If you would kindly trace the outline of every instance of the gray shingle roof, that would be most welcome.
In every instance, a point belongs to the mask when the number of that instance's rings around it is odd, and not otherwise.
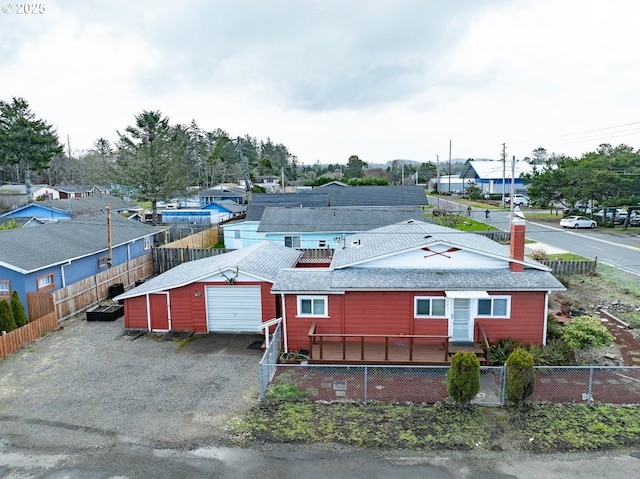
[[[107,195],[102,196],[90,196],[82,198],[61,199],[53,200],[48,200],[36,203],[51,207],[65,212],[69,214],[73,217],[77,217],[87,215],[93,215],[99,213],[106,213],[108,204],[113,212],[125,210],[129,208],[133,208],[134,204],[115,196]]]
[[[5,231],[0,231],[0,264],[15,270],[26,272],[34,271],[53,265],[62,263],[99,252],[108,250],[107,225],[107,214],[41,225],[33,228],[23,228]],[[124,218],[117,214],[112,214],[112,245],[116,246],[156,234],[159,230],[154,227]]]
[[[358,290],[384,290],[395,291],[408,290],[433,291],[454,290],[531,291],[565,290],[565,288],[552,274],[545,271],[530,269],[517,273],[507,270],[467,270],[445,271],[394,269],[385,269],[358,268],[354,267],[342,270],[324,270],[318,273],[313,269],[282,270],[271,288],[273,293],[316,293],[320,292],[335,293]]]
[[[509,254],[509,248],[481,235],[461,231],[421,221],[414,221],[410,220],[395,224],[356,234],[348,237],[344,248],[336,249],[331,266],[336,269],[364,262],[368,260],[439,243],[444,243],[452,246],[493,256],[508,258]],[[536,262],[530,261],[531,266],[546,268]]]
[[[366,231],[410,219],[424,220],[424,212],[420,206],[379,207],[375,206],[362,206],[360,207],[334,207],[306,208],[266,207],[261,219],[257,232],[351,232]]]
[[[252,194],[250,204],[289,206],[299,206],[301,203],[303,207],[314,206],[424,206],[428,204],[424,189],[418,186],[359,186],[355,187],[329,186],[328,187],[315,189],[308,191],[288,194],[284,193],[276,194]],[[322,204],[317,202],[318,197],[322,199]]]
[[[117,297],[116,299],[124,299],[143,295],[149,293],[168,290],[196,282],[222,271],[233,270],[237,267],[240,273],[248,274],[267,281],[273,281],[281,269],[293,267],[303,253],[271,242],[265,241],[249,247],[181,264]]]

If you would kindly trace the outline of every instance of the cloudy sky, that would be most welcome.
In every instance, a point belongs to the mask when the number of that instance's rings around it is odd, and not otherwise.
[[[54,125],[61,139],[75,150],[91,148],[97,137],[113,140],[142,110],[159,110],[174,123],[196,122],[207,131],[221,128],[233,136],[249,135],[285,144],[301,163],[345,163],[352,154],[372,164],[397,159],[432,161],[452,158],[500,158],[503,142],[508,158],[530,156],[534,147],[575,156],[595,150],[600,143],[625,144],[640,148],[640,42],[637,35],[640,5],[637,0],[177,0],[77,0],[46,0],[28,5],[40,13],[25,14],[18,1],[0,0],[0,99],[26,98],[35,114]]]

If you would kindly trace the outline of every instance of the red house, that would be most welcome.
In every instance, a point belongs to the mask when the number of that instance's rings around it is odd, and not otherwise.
[[[242,332],[259,333],[262,322],[281,316],[279,299],[269,292],[277,274],[281,269],[293,267],[301,256],[301,252],[269,242],[263,242],[253,246],[227,253],[181,264],[114,298],[124,301],[125,327],[159,332],[183,330],[202,333],[213,332],[233,333]]]
[[[423,222],[411,220],[351,236],[336,250],[329,268],[291,268],[280,271],[270,291],[281,296],[285,347],[290,352],[299,351],[309,355],[311,361],[388,362],[447,362],[449,353],[461,347],[471,347],[485,338],[490,342],[507,337],[541,345],[545,343],[549,293],[565,289],[546,266],[524,257],[525,221],[516,218],[511,226],[511,246],[503,246],[482,235],[467,233]]]

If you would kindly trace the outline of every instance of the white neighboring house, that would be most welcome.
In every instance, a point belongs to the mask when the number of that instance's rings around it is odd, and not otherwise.
[[[463,192],[469,185],[472,181],[468,179],[462,178],[458,175],[448,175],[437,178],[433,178],[428,182],[428,191],[437,191],[440,193],[447,193],[458,194]]]

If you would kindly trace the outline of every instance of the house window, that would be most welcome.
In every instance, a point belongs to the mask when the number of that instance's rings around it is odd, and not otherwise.
[[[152,242],[151,237],[147,237],[143,238],[143,246],[144,250],[150,250],[152,246]]]
[[[298,296],[298,309],[297,316],[316,317],[328,317],[328,313],[327,308],[328,300],[327,296]]]
[[[6,297],[11,295],[10,282],[9,280],[0,280],[0,297]]]
[[[487,299],[478,299],[477,312],[478,316],[491,317],[508,318],[510,315],[510,297],[492,297]]]
[[[110,265],[110,261],[108,256],[103,256],[105,257],[99,257],[98,260],[98,267],[101,268],[109,267]]]
[[[415,297],[414,316],[417,318],[440,317],[446,317],[446,298],[440,297]]]
[[[241,239],[241,231],[239,230],[234,230],[234,239]]]
[[[319,240],[318,243],[318,248],[327,248],[327,241],[325,240]]]
[[[46,274],[48,275],[41,276],[37,278],[37,290],[40,291],[44,291],[53,289],[55,285],[54,282],[54,278],[53,274]]]
[[[284,246],[291,248],[300,248],[300,236],[284,236]]]

